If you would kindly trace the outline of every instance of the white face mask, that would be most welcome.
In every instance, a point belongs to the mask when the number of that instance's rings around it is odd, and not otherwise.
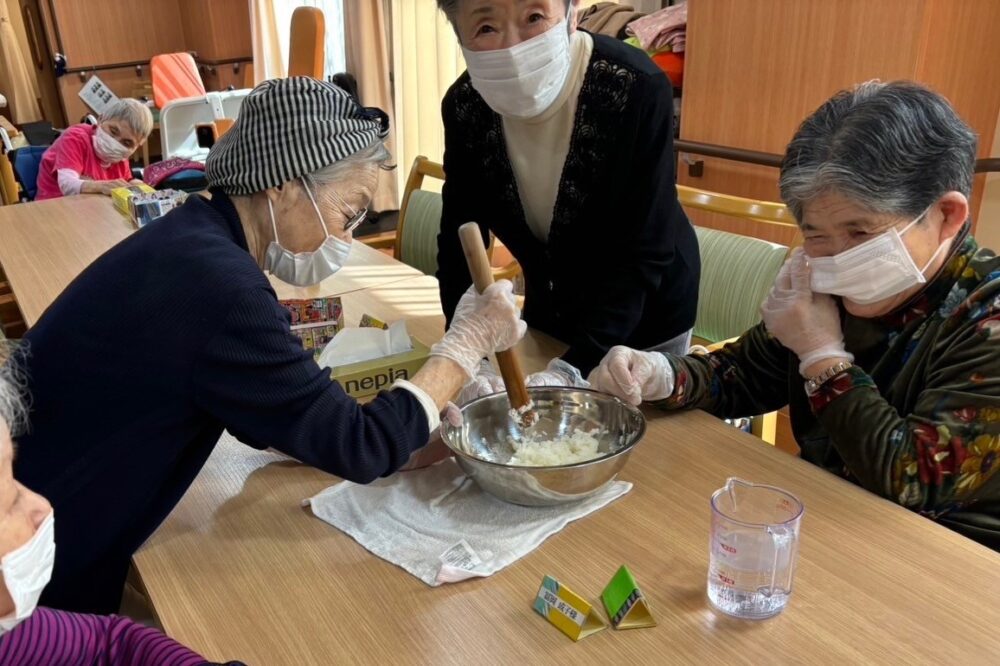
[[[473,51],[462,47],[472,85],[494,111],[503,116],[523,119],[538,116],[553,103],[565,83],[570,67],[568,14],[559,23],[543,33],[509,48],[486,51]],[[571,1],[568,11],[573,11]]]
[[[54,514],[50,513],[29,541],[17,549],[3,556],[0,562],[4,582],[15,606],[14,613],[0,619],[0,636],[10,631],[23,621],[32,615],[37,606],[38,600],[44,588],[50,580],[54,562],[55,549],[54,534]]]
[[[922,269],[917,267],[901,238],[931,209],[927,209],[900,231],[893,228],[855,247],[833,256],[809,258],[811,288],[813,292],[837,295],[860,305],[872,304],[894,296],[916,285],[926,283],[925,270],[948,244],[942,243]]]
[[[330,234],[308,185],[303,178],[302,183],[327,237],[316,250],[309,252],[293,253],[279,244],[273,206],[268,198],[269,208],[275,240],[270,243],[265,256],[264,268],[280,280],[296,286],[309,286],[318,284],[338,271],[346,262],[352,245]]]
[[[106,164],[111,164],[116,163],[128,158],[131,154],[132,150],[124,146],[101,127],[99,125],[92,139],[95,152],[101,161]]]

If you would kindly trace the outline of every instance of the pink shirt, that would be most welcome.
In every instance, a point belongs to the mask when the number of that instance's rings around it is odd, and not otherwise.
[[[132,179],[131,169],[127,159],[104,167],[97,156],[92,141],[98,127],[81,123],[66,129],[52,146],[43,154],[38,175],[36,201],[64,196],[58,184],[58,170],[66,169],[76,172],[82,178],[98,181],[120,179],[127,181]]]

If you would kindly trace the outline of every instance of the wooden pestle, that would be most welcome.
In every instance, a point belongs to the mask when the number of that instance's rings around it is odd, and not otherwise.
[[[522,426],[527,427],[535,422],[535,414],[530,411],[531,400],[526,387],[525,378],[519,359],[513,349],[496,353],[497,361],[511,407],[517,412]],[[492,271],[478,224],[473,221],[460,226],[459,234],[472,279],[477,291],[481,293],[494,282]]]

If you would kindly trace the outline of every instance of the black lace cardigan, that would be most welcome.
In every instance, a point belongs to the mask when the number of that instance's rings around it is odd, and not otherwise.
[[[673,104],[669,81],[642,51],[610,38],[595,34],[593,51],[580,94],[568,154],[563,168],[547,243],[539,241],[527,226],[505,142],[501,117],[490,109],[464,74],[448,90],[442,105],[445,136],[443,211],[437,262],[442,304],[449,323],[458,301],[471,282],[457,234],[458,226],[472,220],[501,239],[521,264],[525,278],[525,318],[528,324],[571,345],[563,358],[586,373],[598,363],[610,347],[620,344],[642,349],[657,345],[690,329],[695,322],[700,264],[696,236],[676,198],[672,134]]]

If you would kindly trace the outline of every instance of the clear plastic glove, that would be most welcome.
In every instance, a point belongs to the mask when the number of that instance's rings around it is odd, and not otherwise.
[[[504,391],[505,387],[503,380],[488,361],[482,360],[477,374],[464,385],[457,399],[458,405],[464,405],[480,397]]]
[[[794,353],[800,359],[800,373],[804,373],[809,366],[823,359],[840,358],[853,360],[853,355],[845,351],[840,314],[837,306],[831,295],[812,293],[810,286],[810,275],[806,256],[802,248],[796,248],[780,270],[773,287],[761,309],[762,318],[767,329],[779,342]]]
[[[560,387],[589,388],[590,384],[582,376],[581,372],[575,367],[559,358],[554,358],[548,364],[546,370],[529,375],[526,379],[526,386],[531,387],[554,386]]]
[[[641,402],[665,399],[672,395],[674,388],[674,371],[667,357],[663,353],[638,351],[624,346],[616,346],[611,349],[596,369],[592,371],[588,379],[593,389],[614,395],[637,407]]]
[[[451,457],[454,453],[444,442],[441,436],[440,428],[432,432],[428,444],[412,453],[408,461],[399,471],[411,471],[427,467],[441,460]],[[449,402],[441,413],[442,421],[447,421],[454,427],[460,427],[463,421],[460,409],[453,403]]]
[[[470,379],[476,375],[481,359],[495,352],[509,349],[519,341],[526,331],[526,324],[520,318],[520,312],[515,303],[512,282],[502,279],[489,287],[481,294],[477,294],[474,286],[469,288],[458,303],[450,328],[441,340],[431,347],[430,355],[448,358],[460,365]]]

